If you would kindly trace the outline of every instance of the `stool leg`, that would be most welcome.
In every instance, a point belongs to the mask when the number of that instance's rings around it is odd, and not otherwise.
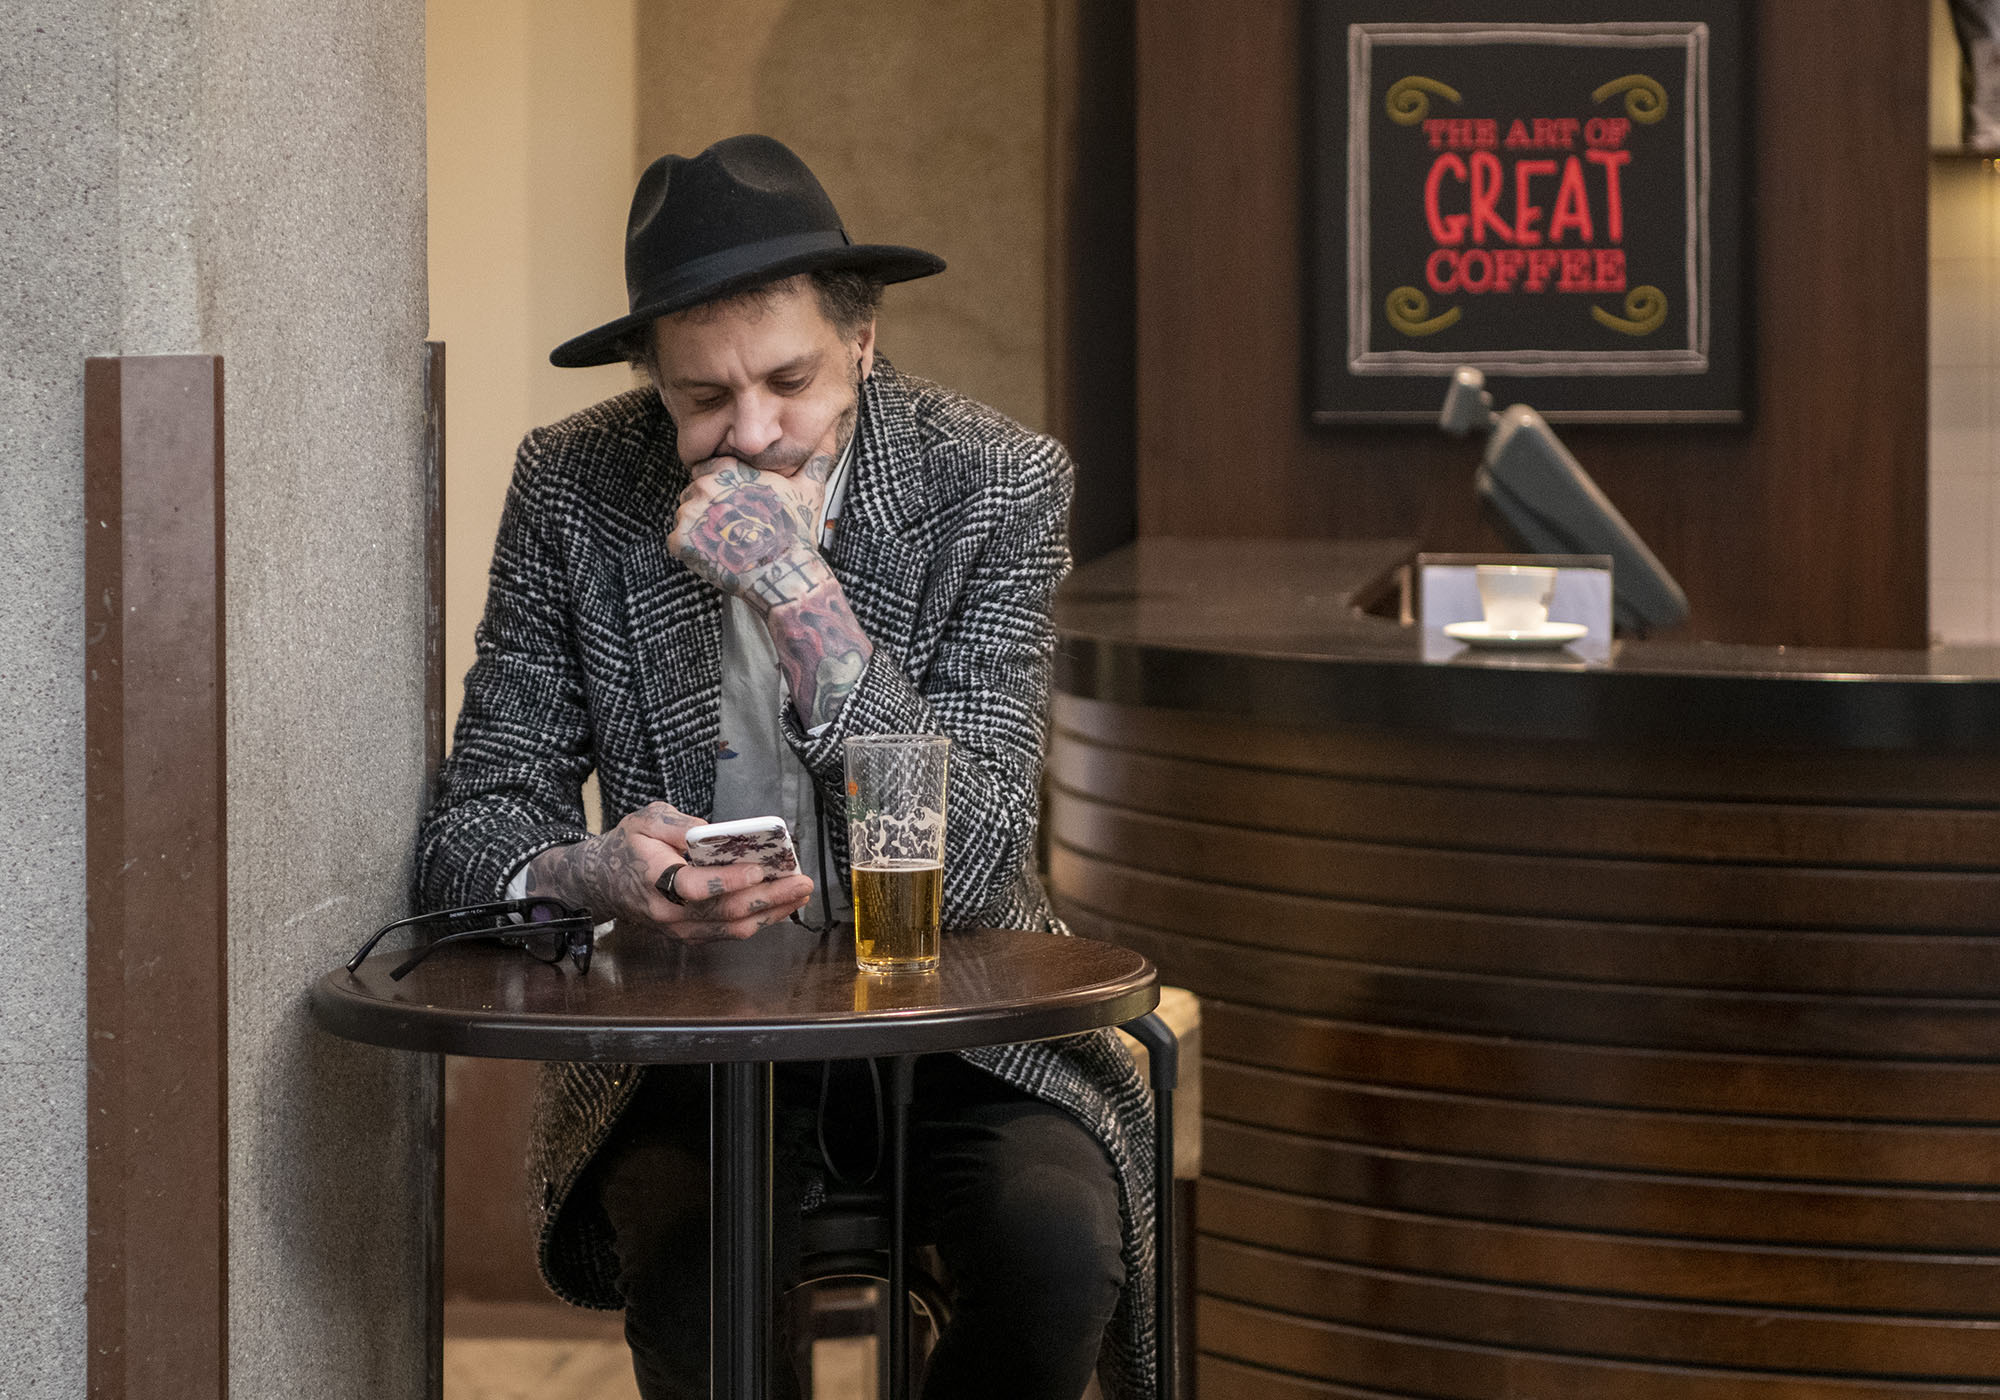
[[[908,1114],[913,1095],[914,1056],[899,1056],[891,1061],[888,1132],[888,1150],[891,1169],[891,1232],[887,1280],[888,1308],[889,1395],[895,1400],[909,1400],[909,1310],[906,1271],[906,1219]]]
[[[772,1066],[768,1063],[730,1063],[711,1066],[711,1337],[711,1394],[721,1400],[766,1400],[770,1317]]]

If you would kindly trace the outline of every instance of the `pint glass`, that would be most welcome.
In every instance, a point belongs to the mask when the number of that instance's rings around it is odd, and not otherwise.
[[[849,844],[854,896],[856,955],[859,969],[869,972],[926,972],[937,968],[945,835],[945,803],[949,738],[935,735],[871,735],[845,739]]]

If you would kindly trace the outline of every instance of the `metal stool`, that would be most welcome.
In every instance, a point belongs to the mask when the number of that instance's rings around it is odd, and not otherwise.
[[[806,1283],[846,1277],[885,1280],[888,1316],[884,1395],[892,1400],[908,1400],[911,1368],[908,1303],[912,1295],[941,1330],[949,1307],[939,1281],[924,1269],[911,1269],[905,1231],[908,1111],[912,1097],[915,1057],[898,1057],[890,1061],[887,1126],[890,1179],[888,1192],[846,1189],[830,1192],[827,1204],[804,1220],[801,1279]],[[1120,1027],[1147,1050],[1147,1073],[1155,1104],[1155,1253],[1156,1393],[1160,1400],[1173,1400],[1178,1393],[1174,1298],[1175,1144],[1173,1101],[1179,1073],[1178,1039],[1168,1022],[1155,1011]]]
[[[887,1285],[892,1232],[890,1192],[871,1186],[829,1188],[826,1202],[801,1223],[801,1281],[792,1296],[796,1299],[813,1286],[848,1280],[883,1284],[880,1311],[890,1308]],[[930,1342],[941,1332],[949,1314],[948,1291],[936,1272],[922,1259],[906,1260],[905,1279],[909,1302],[914,1302],[930,1320]],[[801,1309],[795,1312],[791,1333],[795,1367],[801,1375],[811,1374],[811,1344],[820,1337],[817,1328],[799,1326]],[[885,1344],[876,1351],[877,1396],[894,1394],[889,1348]],[[907,1338],[905,1361],[912,1376],[928,1348],[918,1351]],[[868,1328],[873,1331],[877,1309],[870,1309]]]

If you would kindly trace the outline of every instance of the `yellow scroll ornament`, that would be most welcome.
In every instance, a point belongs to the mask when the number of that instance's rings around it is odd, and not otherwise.
[[[1596,306],[1590,307],[1593,318],[1600,324],[1612,330],[1636,337],[1651,334],[1663,325],[1667,316],[1668,300],[1663,290],[1650,285],[1642,285],[1629,290],[1624,302],[1625,317],[1621,317]]]
[[[1593,102],[1602,102],[1612,96],[1623,93],[1627,115],[1638,124],[1653,124],[1667,116],[1668,104],[1666,89],[1656,80],[1643,74],[1632,74],[1607,82],[1591,93]]]
[[[1422,291],[1412,286],[1401,286],[1389,293],[1385,302],[1386,315],[1391,327],[1407,336],[1418,337],[1431,335],[1452,326],[1462,318],[1462,308],[1450,307],[1435,317],[1429,316],[1429,301]]]
[[[1388,89],[1385,102],[1387,114],[1392,121],[1402,125],[1416,125],[1429,115],[1431,95],[1435,95],[1456,104],[1462,102],[1462,96],[1457,90],[1440,81],[1413,75],[1398,80]]]

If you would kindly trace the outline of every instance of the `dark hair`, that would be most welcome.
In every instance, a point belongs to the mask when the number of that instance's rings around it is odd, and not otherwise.
[[[744,306],[765,306],[796,285],[801,277],[810,277],[822,313],[844,338],[855,336],[879,311],[884,283],[866,273],[841,269],[822,269],[778,279],[721,296],[674,314],[701,317]],[[616,343],[617,353],[636,369],[652,374],[655,369],[654,321],[649,321],[626,332]]]

